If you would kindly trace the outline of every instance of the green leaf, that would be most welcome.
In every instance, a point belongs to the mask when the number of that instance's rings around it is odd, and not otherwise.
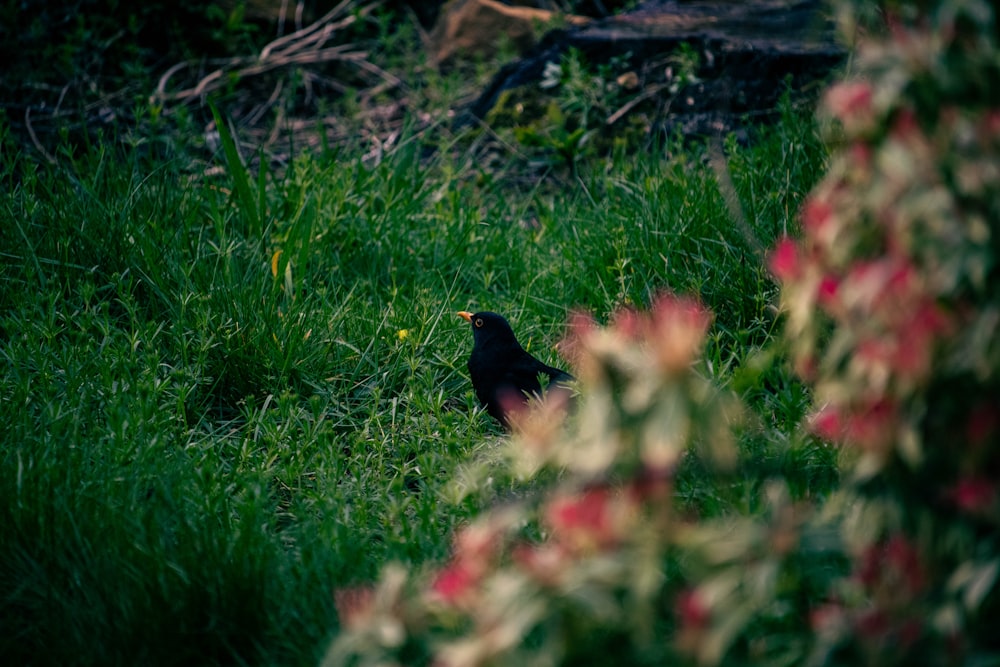
[[[247,231],[249,236],[257,239],[261,238],[262,230],[261,214],[257,206],[248,173],[241,158],[232,133],[216,106],[210,102],[209,104],[220,138],[230,173],[233,180],[239,208],[246,220],[248,227]],[[263,186],[263,168],[259,182],[259,187]],[[260,203],[263,204],[263,196]]]

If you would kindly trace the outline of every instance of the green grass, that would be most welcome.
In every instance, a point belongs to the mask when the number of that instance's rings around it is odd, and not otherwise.
[[[705,358],[719,382],[739,388],[757,415],[741,441],[748,465],[722,481],[695,467],[685,471],[679,488],[685,502],[703,512],[753,511],[763,479],[785,475],[797,495],[821,494],[835,482],[833,455],[794,430],[808,397],[777,363],[758,373],[738,373],[772,338],[774,289],[753,246],[733,222],[701,150],[691,148],[581,162],[570,185],[512,183],[481,170],[452,143],[411,134],[377,166],[363,160],[360,148],[299,157],[282,173],[247,174],[233,155],[219,154],[223,175],[194,173],[189,164],[152,162],[138,151],[95,147],[53,166],[37,165],[5,148],[0,216],[0,438],[0,655],[4,664],[314,664],[337,628],[332,591],[371,578],[390,560],[417,564],[447,556],[451,530],[514,483],[500,474],[485,488],[462,494],[453,481],[465,464],[488,453],[502,434],[476,406],[464,365],[472,339],[455,310],[492,309],[507,315],[530,352],[562,366],[553,349],[570,308],[585,308],[602,319],[623,304],[645,305],[661,289],[697,295],[717,314]],[[802,197],[819,175],[824,157],[808,121],[791,114],[747,149],[730,146],[730,169],[754,235],[765,248],[791,224]]]

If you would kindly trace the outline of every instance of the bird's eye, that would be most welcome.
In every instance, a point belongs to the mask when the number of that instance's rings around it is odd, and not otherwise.
[[[483,326],[483,319],[478,317],[475,321],[475,326],[478,328]]]

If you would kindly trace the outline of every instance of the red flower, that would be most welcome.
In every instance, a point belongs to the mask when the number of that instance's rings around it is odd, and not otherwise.
[[[894,302],[901,299],[907,299],[916,293],[919,279],[919,273],[916,267],[904,260],[900,261],[888,257],[885,261],[886,280],[883,297]]]
[[[884,639],[890,628],[890,622],[888,617],[884,611],[880,609],[869,609],[863,611],[856,616],[854,620],[855,629],[861,637],[870,641]]]
[[[810,427],[813,433],[824,440],[831,442],[837,442],[841,440],[844,434],[845,424],[843,417],[839,409],[828,405],[813,414],[810,420]]]
[[[922,135],[922,131],[916,116],[912,109],[902,108],[896,114],[891,124],[890,131],[891,135],[895,138],[903,141]]]
[[[587,549],[606,547],[616,542],[619,536],[619,532],[612,515],[611,506],[611,495],[606,488],[600,487],[587,490],[578,495],[558,497],[552,500],[546,508],[546,518],[553,531],[554,536],[559,542],[576,548]]]
[[[838,293],[840,285],[840,280],[835,276],[827,274],[822,278],[817,288],[817,299],[819,304],[832,314],[839,310],[839,304]]]
[[[995,506],[997,499],[997,486],[995,482],[982,477],[968,477],[959,480],[957,484],[947,492],[952,501],[959,509],[974,514],[986,512]]]
[[[852,411],[848,417],[845,432],[845,438],[849,443],[857,445],[868,450],[879,450],[891,443],[894,437],[898,420],[898,414],[897,407],[894,402],[884,398],[875,400]]]
[[[895,535],[885,544],[885,566],[892,572],[898,574],[909,592],[916,593],[923,589],[926,578],[919,551],[916,546],[903,535]]]
[[[679,593],[675,600],[675,613],[678,619],[678,630],[675,634],[675,641],[680,651],[696,655],[701,649],[706,637],[706,633],[711,617],[711,610],[697,589],[691,589]]]
[[[460,561],[451,561],[453,562],[438,573],[431,586],[431,591],[434,596],[443,602],[454,605],[463,601],[473,590],[479,579],[478,574],[470,569],[467,564]]]
[[[896,597],[897,602],[911,599],[923,590],[926,582],[926,577],[920,554],[916,546],[904,536],[896,534],[884,542],[872,545],[862,554],[856,576],[865,587],[871,590],[885,587]]]
[[[797,243],[788,237],[784,237],[772,251],[769,258],[769,269],[777,279],[787,282],[793,280],[801,274],[801,262],[799,250]]]
[[[704,602],[697,589],[689,589],[678,594],[675,604],[675,610],[682,627],[688,629],[700,630],[706,627],[711,617],[711,610]]]

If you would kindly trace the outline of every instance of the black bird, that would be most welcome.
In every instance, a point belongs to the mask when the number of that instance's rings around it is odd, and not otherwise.
[[[462,311],[457,314],[471,323],[474,339],[474,345],[467,365],[477,397],[487,412],[505,427],[509,429],[508,409],[514,405],[527,403],[528,396],[542,396],[541,376],[547,376],[549,385],[559,384],[568,391],[564,384],[576,380],[573,376],[559,369],[546,365],[524,350],[518,342],[510,325],[504,317],[492,312],[481,312],[473,313]]]

